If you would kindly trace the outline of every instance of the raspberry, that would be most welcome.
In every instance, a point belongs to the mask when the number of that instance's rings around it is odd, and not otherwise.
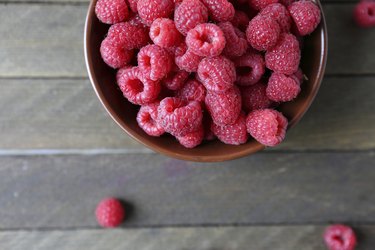
[[[154,103],[142,106],[141,107],[137,115],[136,119],[138,123],[139,127],[141,127],[148,135],[157,137],[162,135],[165,131],[164,130],[157,122],[158,113],[157,112],[159,104],[159,102],[155,102],[157,103]]]
[[[148,30],[142,25],[137,24],[129,22],[125,22],[123,23],[119,23],[111,26],[108,32],[108,37],[120,44],[127,49],[137,49],[141,48],[146,45],[149,41]]]
[[[138,0],[128,0],[128,2],[129,6],[132,11],[132,12],[137,13],[138,11],[137,6]]]
[[[182,88],[185,84],[189,76],[189,73],[185,71],[181,70],[180,70],[176,72],[171,72],[166,79],[163,80],[163,85],[167,88],[171,90],[178,90]]]
[[[300,67],[294,74],[289,76],[290,77],[294,79],[298,84],[298,85],[302,85],[300,84],[302,83],[304,79],[304,75]]]
[[[349,227],[345,225],[342,225],[338,224],[336,225],[332,225],[326,228],[325,232],[324,233],[324,240],[329,250],[354,250],[357,243],[356,236],[353,230]]]
[[[187,103],[177,98],[171,97],[167,97],[161,101],[158,110],[158,120],[159,124],[163,127],[166,132],[170,133],[175,136],[183,136],[195,131],[202,125],[202,118],[203,116],[201,107],[200,102],[194,101]]]
[[[246,31],[246,29],[248,25],[250,20],[248,16],[245,12],[237,10],[236,10],[235,14],[232,20],[231,21],[232,25],[236,27],[242,31]]]
[[[176,27],[180,32],[182,34],[185,36],[187,35],[188,31],[194,28],[199,24],[206,23],[208,20],[208,10],[201,1],[197,0],[184,0],[176,9],[174,15],[174,19]]]
[[[260,143],[266,146],[276,146],[284,140],[287,127],[288,123],[287,119],[279,112],[275,110],[269,109],[265,109],[261,110],[257,110],[250,112],[246,120],[246,124],[248,133]]]
[[[234,17],[235,11],[235,10],[232,4],[226,0],[201,0],[205,5],[208,8],[211,19],[216,22],[224,22],[229,21]]]
[[[237,57],[242,55],[247,51],[248,45],[246,38],[246,35],[239,30],[239,29],[234,27],[230,22],[223,22],[225,23],[220,23],[218,26],[220,27],[224,34],[226,41],[226,45],[222,53],[226,56],[231,57]]]
[[[248,86],[256,83],[261,79],[265,72],[265,63],[262,55],[252,51],[249,51],[249,52],[242,56],[238,58],[234,61],[236,67],[236,71],[237,75],[236,84],[242,86]]]
[[[187,35],[186,39],[186,43],[189,49],[194,53],[200,56],[206,57],[207,56],[216,56],[220,55],[224,48],[226,44],[226,40],[225,39],[224,34],[218,26],[210,23],[200,24],[195,27],[195,28],[190,30]]]
[[[226,144],[234,145],[238,145],[246,143],[248,138],[247,130],[246,125],[246,117],[244,113],[241,113],[235,123],[231,125],[227,125],[221,126],[213,123],[211,131],[212,130],[214,134],[218,137],[218,139]]]
[[[251,46],[256,49],[260,51],[268,50],[274,46],[277,42],[279,38],[280,34],[280,27],[276,20],[270,17],[266,16],[262,16],[258,15],[250,21],[249,25],[246,32],[247,39]]]
[[[176,97],[180,98],[181,100],[189,102],[193,101],[197,101],[201,103],[203,103],[205,99],[206,94],[206,90],[204,86],[199,81],[195,80],[189,80],[183,87],[182,89],[177,92]]]
[[[138,0],[137,7],[139,16],[140,16],[146,25],[150,26],[155,19],[160,18],[168,18],[172,13],[174,9],[174,4],[172,0]]]
[[[266,93],[267,91],[267,97],[271,100],[275,101],[276,102],[285,102],[290,101],[297,97],[301,90],[300,85],[296,81],[294,78],[286,76],[283,74],[277,73],[273,73],[269,79],[267,88]]]
[[[191,132],[183,136],[176,136],[176,138],[179,142],[182,145],[187,148],[193,148],[201,144],[203,140],[204,136],[204,131],[203,126],[200,126],[199,129],[193,132]]]
[[[354,19],[359,26],[364,28],[371,27],[375,27],[375,2],[373,1],[361,1],[355,6],[353,14]]]
[[[123,48],[122,46],[111,39],[109,38],[105,38],[101,44],[100,51],[102,57],[105,63],[109,66],[113,68],[120,68],[125,66],[129,64],[132,60],[134,53],[132,50],[128,50]]]
[[[173,60],[171,56],[168,51],[156,45],[147,45],[140,50],[137,57],[138,61],[139,68],[145,76],[154,81],[162,79],[164,77],[172,70]]]
[[[243,107],[245,111],[249,112],[255,110],[261,109],[265,109],[271,107],[273,103],[267,96],[266,91],[267,86],[261,82],[259,82],[251,86],[241,88],[242,101]]]
[[[116,77],[117,79],[117,83],[123,93],[124,97],[126,97],[131,103],[141,105],[147,104],[152,102],[156,100],[160,91],[161,87],[159,82],[153,81],[144,77],[138,67],[131,68],[126,68],[119,70]]]
[[[159,18],[154,21],[151,26],[150,31],[150,37],[154,43],[155,44],[161,47],[163,47],[167,48],[176,46],[180,44],[182,40],[182,36],[181,35],[176,28],[174,23],[172,20],[165,18]]]
[[[213,122],[219,125],[227,125],[235,123],[241,111],[241,95],[239,90],[235,85],[233,87],[224,92],[220,93],[214,92],[208,92],[206,96],[205,101],[206,107],[210,114],[212,118]]]
[[[95,7],[95,11],[96,15],[101,22],[108,24],[113,24],[121,22],[126,20],[129,16],[129,12],[128,7],[125,0],[98,0]]]
[[[125,217],[125,211],[123,206],[120,201],[114,198],[106,198],[99,203],[96,208],[95,215],[96,213],[96,218],[98,222],[102,227],[109,228],[113,228],[119,226],[123,221]]]
[[[277,44],[270,50],[266,52],[265,57],[266,67],[278,73],[289,75],[295,73],[298,69],[300,62],[301,57],[301,53],[298,41],[294,35],[285,33],[281,35],[281,36]]]
[[[260,10],[271,4],[276,3],[279,1],[277,0],[249,0],[249,3],[250,7],[256,10]]]
[[[180,46],[177,47],[175,51],[175,62],[178,67],[182,70],[184,70],[188,72],[196,72],[199,64],[202,59],[202,57],[195,54],[190,50],[187,47],[185,43],[181,43]]]
[[[313,32],[321,21],[321,15],[319,7],[316,4],[309,0],[300,0],[302,1],[295,2],[291,4],[288,8],[291,16],[298,30],[300,35],[304,36],[309,34]]]
[[[276,20],[278,23],[280,27],[281,32],[289,32],[291,28],[292,20],[290,15],[286,7],[279,3],[275,3],[269,5],[263,9],[260,13],[260,15],[264,16],[268,16]]]

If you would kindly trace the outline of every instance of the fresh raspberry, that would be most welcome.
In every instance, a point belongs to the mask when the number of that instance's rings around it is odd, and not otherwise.
[[[166,132],[170,133],[175,136],[183,136],[195,131],[202,125],[202,120],[203,116],[201,106],[199,102],[194,101],[187,103],[178,98],[171,97],[167,97],[161,101],[158,110],[158,120],[159,124],[163,127]]]
[[[231,21],[232,25],[236,27],[242,31],[246,31],[246,29],[250,21],[249,17],[248,16],[245,12],[237,10],[236,10],[235,14],[232,20]]]
[[[107,198],[103,200],[97,205],[95,213],[97,221],[102,227],[107,228],[113,228],[119,226],[123,221],[125,217],[125,210],[123,206],[120,201],[114,198]]]
[[[139,15],[148,26],[150,26],[155,19],[160,18],[168,18],[173,12],[174,8],[174,4],[172,0],[138,0],[137,7],[138,13]]]
[[[126,68],[119,70],[116,77],[117,79],[117,83],[123,93],[124,97],[126,97],[131,103],[135,104],[142,105],[154,102],[157,98],[161,88],[160,83],[149,79],[145,78],[137,66],[132,68]]]
[[[266,92],[269,99],[274,101],[277,102],[287,102],[292,100],[297,97],[301,90],[299,83],[294,79],[283,74],[277,73],[273,73],[269,79],[267,88]]]
[[[177,70],[179,71],[174,71],[169,74],[166,79],[163,80],[163,85],[167,88],[171,90],[178,90],[182,88],[185,84],[187,80],[189,77],[189,73],[185,71],[181,70]]]
[[[324,240],[329,250],[354,250],[357,243],[357,241],[355,233],[351,228],[345,225],[337,224],[336,225],[332,225],[326,228],[325,232],[324,233]]]
[[[220,28],[216,25],[211,23],[207,23],[203,24],[198,24],[195,28],[190,30],[187,35],[186,39],[186,43],[189,49],[194,53],[200,56],[206,57],[207,56],[216,56],[220,55],[224,48],[226,44],[226,40],[225,39],[224,34]]]
[[[165,133],[164,129],[158,124],[157,119],[158,115],[158,111],[159,102],[154,103],[142,106],[141,107],[137,115],[136,119],[138,123],[138,124],[148,135],[157,137],[160,136]]]
[[[300,0],[302,1],[295,2],[291,4],[288,8],[291,16],[298,30],[300,35],[304,36],[309,34],[313,32],[319,24],[321,20],[321,13],[319,7],[313,2],[309,0]]]
[[[294,35],[285,33],[281,35],[281,36],[277,44],[271,49],[266,52],[265,57],[266,67],[278,73],[289,75],[295,73],[298,69],[300,62],[301,56],[301,52],[298,41]]]
[[[113,24],[118,23],[124,21],[129,18],[129,12],[128,7],[125,0],[98,0],[95,7],[95,11],[96,15],[101,22],[108,24]]]
[[[137,6],[138,0],[127,0],[130,8],[132,12],[137,13],[138,11]]]
[[[204,131],[203,126],[200,126],[197,131],[191,132],[183,136],[176,136],[176,138],[179,142],[182,145],[187,148],[194,148],[202,143],[202,142],[204,138]]]
[[[195,54],[189,49],[187,47],[185,43],[182,43],[176,48],[175,53],[175,62],[178,67],[182,70],[184,70],[188,72],[196,72],[198,68],[198,66],[203,57],[199,56]]]
[[[279,1],[277,0],[249,0],[249,3],[250,7],[256,10],[261,10],[267,6],[271,4],[276,3]]]
[[[208,20],[208,10],[201,1],[197,0],[184,0],[176,9],[174,15],[174,19],[176,27],[180,32],[182,34],[185,36],[187,35],[188,31],[194,28],[199,24],[206,23]]]
[[[270,17],[258,15],[250,21],[249,25],[246,31],[247,40],[253,48],[262,51],[267,50],[275,46],[280,36],[280,27],[276,20]]]
[[[263,9],[261,10],[260,15],[264,16],[268,16],[276,20],[278,23],[280,27],[281,32],[289,32],[291,28],[292,22],[291,16],[290,15],[286,7],[283,5],[279,3],[275,3],[269,5]]]
[[[141,26],[146,29],[149,30],[149,27],[145,24],[144,23],[141,17],[137,14],[133,15],[129,20],[128,23],[129,23],[134,26]]]
[[[375,2],[373,1],[361,1],[355,6],[353,14],[354,19],[359,26],[364,28],[371,27],[375,27]]]
[[[224,55],[228,57],[238,57],[242,55],[246,52],[248,48],[248,44],[246,39],[246,35],[237,28],[233,26],[230,22],[224,22],[217,25],[220,27],[224,34],[226,41],[226,45],[222,53]]]
[[[128,50],[123,48],[120,44],[107,37],[101,44],[100,51],[102,57],[105,63],[109,66],[113,68],[120,68],[125,66],[129,64],[132,60],[134,53],[132,50]]]
[[[249,52],[242,56],[234,60],[235,65],[236,69],[236,76],[237,74],[236,84],[242,86],[248,86],[256,83],[261,79],[265,72],[265,64],[264,59],[262,55],[254,51],[249,50]]]
[[[234,82],[236,79],[236,70],[233,62],[223,56],[219,56],[215,57],[211,57],[205,58],[200,62],[198,69],[198,75],[204,86],[210,91],[221,92],[225,91],[233,86]]]
[[[298,84],[299,85],[301,85],[304,80],[305,77],[301,68],[299,68],[294,74],[289,76],[290,77],[294,79]]]
[[[235,11],[234,7],[233,6],[229,1],[225,0],[201,0],[205,5],[208,8],[211,19],[216,22],[224,22],[229,21],[234,17]]]
[[[206,96],[205,101],[206,107],[211,115],[213,122],[219,125],[227,125],[235,123],[239,115],[240,115],[242,102],[241,101],[241,95],[239,89],[235,86],[222,93],[212,92],[209,91]]]
[[[197,101],[201,103],[203,103],[205,99],[206,94],[206,90],[202,83],[196,80],[190,80],[176,93],[176,97],[180,98],[181,100],[189,102],[193,101]]]
[[[137,24],[133,24],[130,22],[126,22],[122,23],[119,23],[111,26],[108,32],[108,36],[107,37],[115,41],[120,44],[127,49],[138,49],[144,46],[149,43],[148,29],[147,29],[142,25]]]
[[[238,145],[246,143],[248,138],[247,130],[246,125],[246,117],[244,113],[241,113],[235,123],[231,125],[227,125],[221,126],[214,123],[212,125],[212,129],[213,133],[217,136],[218,139],[226,144],[234,145]]]
[[[173,64],[173,59],[168,51],[156,45],[147,45],[140,50],[137,57],[138,63],[139,68],[145,76],[152,80],[156,81],[161,79],[167,75],[171,71]]]
[[[275,110],[269,109],[263,109],[261,110],[257,110],[250,112],[246,120],[246,124],[248,133],[260,143],[266,146],[276,146],[284,140],[287,127],[288,121],[281,113]]]
[[[241,88],[242,102],[243,109],[248,112],[255,110],[261,109],[265,109],[271,107],[273,103],[267,96],[266,91],[267,86],[261,82],[259,82],[251,86]]]
[[[163,47],[167,48],[176,46],[180,44],[182,40],[182,36],[178,31],[175,26],[173,20],[165,18],[159,18],[154,21],[151,26],[150,31],[150,37],[154,43],[155,44],[161,47]]]

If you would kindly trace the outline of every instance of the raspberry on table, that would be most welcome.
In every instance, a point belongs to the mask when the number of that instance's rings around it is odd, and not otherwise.
[[[125,48],[130,50],[131,49],[139,49],[148,44],[150,40],[148,34],[148,29],[143,26],[139,24],[134,23],[130,22],[125,22],[112,25],[109,30],[107,37],[115,41],[120,44]]]
[[[269,49],[275,46],[280,36],[281,30],[280,32],[280,27],[276,20],[268,16],[257,15],[256,17],[251,20],[248,27],[246,31],[247,40],[253,48],[260,51],[264,51]]]
[[[158,115],[158,110],[159,102],[155,102],[150,104],[141,106],[136,118],[138,124],[148,135],[157,137],[160,136],[165,133],[164,129],[159,125],[157,121]]]
[[[266,91],[267,87],[262,81],[250,86],[241,88],[242,102],[243,109],[248,112],[255,110],[262,109],[270,108],[273,104],[273,103],[267,96],[267,95]]]
[[[170,73],[169,74],[162,82],[165,87],[171,90],[175,90],[174,91],[181,89],[185,84],[189,77],[189,73],[183,70],[177,70],[179,71],[174,71]]]
[[[197,72],[199,63],[204,58],[195,54],[189,49],[185,43],[182,43],[176,48],[175,53],[175,62],[178,67],[182,70],[184,70],[188,72]]]
[[[109,66],[116,69],[117,68],[121,68],[126,66],[132,61],[134,53],[133,50],[128,50],[124,48],[118,43],[107,37],[107,38],[103,40],[100,47],[100,51],[103,61]]]
[[[301,56],[301,52],[298,41],[294,35],[285,33],[281,35],[281,36],[277,44],[271,49],[266,52],[265,57],[266,67],[273,71],[287,75],[291,75],[297,71],[300,63]]]
[[[300,85],[294,78],[286,76],[286,75],[278,73],[273,73],[269,79],[267,88],[266,92],[269,99],[276,102],[287,102],[292,100],[296,98],[300,92],[301,90]]]
[[[181,99],[181,100],[189,102],[193,101],[197,101],[201,103],[203,103],[205,99],[206,94],[206,90],[202,83],[197,80],[193,79],[194,80],[190,80],[176,93],[176,97]]]
[[[237,28],[233,26],[230,22],[224,22],[217,25],[220,27],[224,34],[226,41],[226,45],[222,53],[223,55],[231,58],[234,57],[238,57],[242,55],[246,52],[248,48],[248,44],[246,39],[246,35],[241,31]]]
[[[324,233],[324,240],[329,250],[354,250],[356,246],[357,242],[356,236],[354,231],[349,226],[338,224],[334,225],[332,225],[326,228],[325,232]]]
[[[170,17],[173,12],[174,8],[174,4],[172,0],[138,0],[137,7],[138,13],[139,15],[148,26],[150,26],[155,19],[160,18],[166,18]]]
[[[140,50],[137,57],[138,63],[139,68],[146,77],[152,80],[156,81],[161,79],[165,77],[171,71],[173,64],[173,60],[170,54],[167,50],[160,47],[156,45],[147,45]]]
[[[182,42],[182,36],[176,28],[173,20],[165,18],[157,18],[152,24],[150,28],[150,37],[153,42],[157,45],[161,47],[167,48],[174,47],[178,45]]]
[[[213,133],[217,136],[218,139],[226,144],[235,145],[239,145],[243,144],[247,142],[248,138],[246,123],[246,117],[244,113],[241,113],[235,123],[230,125],[225,125],[221,126],[214,123],[212,125],[212,129]]]
[[[280,27],[282,33],[285,32],[289,32],[291,28],[292,22],[292,20],[288,10],[285,6],[279,3],[275,3],[267,6],[263,9],[261,10],[260,15],[264,16],[268,16],[276,20],[278,23]]]
[[[176,138],[182,146],[186,147],[187,148],[194,148],[202,143],[202,142],[204,138],[204,131],[203,126],[200,126],[196,131],[185,134],[187,135],[181,136],[176,136]]]
[[[230,22],[232,23],[234,27],[236,27],[242,31],[245,32],[248,25],[250,21],[250,19],[248,15],[244,12],[239,10],[236,10],[233,18]]]
[[[300,35],[304,36],[309,34],[313,32],[319,24],[321,20],[321,13],[319,7],[313,2],[309,0],[303,0],[292,3],[288,8],[291,16],[297,28]]]
[[[234,17],[235,11],[235,10],[232,4],[227,0],[201,0],[206,7],[208,8],[211,19],[216,22],[224,22],[229,21]]]
[[[102,227],[107,228],[113,228],[119,226],[123,221],[125,217],[125,210],[123,206],[119,200],[111,197],[112,198],[107,198],[102,200],[97,206],[95,212],[96,217],[97,221]]]
[[[141,71],[140,71],[138,67],[131,68],[124,68],[119,70],[116,77],[118,86],[123,93],[124,97],[128,99],[131,103],[139,105],[143,105],[148,104],[154,102],[157,98],[160,92],[161,87],[159,82],[155,81],[145,78]]]
[[[198,24],[195,28],[190,30],[187,35],[186,40],[186,44],[191,51],[197,55],[205,57],[212,56],[216,56],[220,55],[225,47],[226,42],[223,31],[216,25],[211,23],[207,23],[203,24]]]
[[[137,6],[138,0],[127,0],[130,8],[132,12],[137,13],[138,11]]]
[[[234,62],[236,69],[236,76],[237,74],[236,84],[240,86],[248,86],[257,83],[263,76],[265,72],[265,64],[264,59],[262,55],[254,51],[249,50],[249,52],[244,55],[240,57],[235,59]]]
[[[271,4],[276,3],[279,1],[277,0],[249,0],[249,3],[250,7],[254,9],[259,11],[260,10],[261,10],[267,6]]]
[[[357,4],[356,5],[353,12],[353,16],[356,23],[361,27],[367,28],[371,27],[375,27],[375,2],[373,1],[362,1]]]
[[[129,12],[128,7],[126,1],[122,0],[98,0],[95,7],[95,12],[98,19],[102,22],[108,24],[113,24],[121,22],[127,20],[129,17]]]
[[[188,31],[194,28],[199,24],[206,23],[208,20],[208,11],[204,4],[199,0],[188,0],[190,1],[185,0],[175,9],[174,18],[175,23],[176,27],[179,31],[179,32],[185,36],[187,35]]]

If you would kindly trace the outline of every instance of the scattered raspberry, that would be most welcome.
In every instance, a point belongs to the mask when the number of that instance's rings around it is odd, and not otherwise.
[[[202,143],[202,142],[204,138],[204,131],[203,126],[200,126],[197,131],[191,132],[183,136],[176,136],[176,138],[179,142],[182,145],[187,148],[194,148]]]
[[[250,7],[256,10],[260,10],[271,4],[276,3],[279,1],[277,0],[249,0],[249,3]]]
[[[236,9],[233,19],[231,21],[232,25],[236,27],[242,31],[246,31],[246,29],[250,21],[249,17],[248,16],[245,12],[237,10]]]
[[[166,79],[163,80],[163,85],[167,88],[171,90],[178,90],[182,88],[185,84],[189,76],[189,73],[185,71],[181,70],[176,71],[178,72],[171,72]]]
[[[248,138],[247,130],[246,125],[246,117],[244,113],[241,113],[235,123],[231,125],[227,125],[221,126],[214,123],[212,125],[212,130],[219,140],[227,144],[234,145],[238,145],[246,143]]]
[[[150,37],[154,43],[155,44],[161,47],[163,47],[167,48],[176,46],[180,44],[182,40],[182,36],[181,35],[176,28],[174,23],[173,20],[165,18],[159,18],[154,21],[151,26],[150,31]]]
[[[182,89],[177,92],[176,97],[180,98],[181,100],[189,102],[193,101],[197,101],[201,103],[203,103],[205,99],[206,94],[206,90],[204,86],[199,81],[195,80],[189,80],[183,87]]]
[[[136,119],[138,123],[138,124],[148,135],[157,137],[160,136],[165,133],[164,129],[159,125],[157,121],[158,115],[158,110],[159,102],[156,102],[151,104],[142,106],[141,107],[137,115]]]
[[[128,50],[123,48],[122,46],[111,39],[109,38],[105,38],[101,44],[100,51],[102,58],[107,65],[113,68],[120,68],[125,66],[129,64],[132,60],[134,53],[132,50]]]
[[[287,102],[292,100],[297,97],[301,90],[299,83],[294,79],[283,74],[277,73],[273,73],[269,79],[268,83],[267,90],[266,90],[268,98],[276,102]]]
[[[214,92],[208,92],[205,99],[205,103],[207,109],[211,115],[213,122],[219,125],[227,125],[235,123],[239,115],[240,115],[242,102],[241,101],[241,95],[239,90],[235,85],[233,87],[224,92],[220,93]]]
[[[128,7],[125,0],[98,0],[95,7],[95,11],[96,15],[101,22],[108,24],[113,24],[121,22],[126,20],[129,16],[129,12]]]
[[[167,97],[161,101],[158,110],[158,120],[159,124],[163,127],[166,132],[170,133],[175,136],[183,136],[195,131],[202,125],[202,120],[203,116],[201,107],[200,102],[194,101],[187,103],[177,98],[171,97]]]
[[[281,36],[277,44],[270,50],[266,52],[265,57],[266,67],[278,73],[289,75],[295,73],[298,69],[300,63],[301,55],[299,44],[295,36],[291,34],[284,33]]]
[[[198,24],[195,28],[190,30],[187,35],[186,39],[186,43],[189,49],[194,53],[200,56],[216,56],[220,55],[224,48],[226,44],[226,40],[225,39],[224,34],[218,26],[214,24],[210,23],[203,24]]]
[[[267,86],[261,82],[258,82],[258,83],[251,86],[241,88],[242,101],[242,105],[245,111],[249,112],[255,110],[261,109],[265,109],[271,107],[273,103],[267,96],[266,91]]]
[[[250,21],[249,25],[246,31],[247,40],[253,48],[262,51],[267,50],[273,47],[277,42],[279,38],[280,34],[280,27],[276,20],[270,17],[266,16],[262,16],[258,15]]]
[[[226,0],[201,0],[205,5],[208,8],[210,16],[213,21],[220,22],[224,22],[229,21],[234,17],[235,11],[235,10],[232,4]]]
[[[148,29],[141,25],[129,22],[125,22],[123,23],[119,23],[111,26],[108,32],[108,38],[115,41],[120,44],[127,49],[137,49],[141,48],[149,43]]]
[[[195,54],[189,49],[187,47],[185,43],[181,43],[180,46],[177,47],[175,51],[175,62],[178,67],[182,70],[184,70],[188,72],[195,72],[198,70],[198,66],[200,62],[202,59],[202,57]]]
[[[180,32],[182,34],[185,36],[187,35],[188,31],[194,28],[199,24],[206,23],[208,20],[208,10],[201,1],[197,0],[191,0],[187,1],[183,1],[176,9],[174,15],[174,19],[176,27]]]
[[[364,28],[371,27],[375,27],[375,2],[373,1],[361,1],[355,6],[353,14],[354,19],[359,26]]]
[[[246,52],[248,48],[248,44],[246,39],[246,35],[237,28],[233,26],[230,22],[224,22],[217,25],[220,27],[224,34],[226,41],[226,45],[222,53],[224,55],[228,57],[238,57],[242,55]]]
[[[236,68],[237,79],[236,80],[236,84],[242,86],[248,86],[257,83],[261,79],[265,72],[265,64],[263,56],[261,54],[251,51],[248,52],[248,53],[234,60],[234,61]]]
[[[290,15],[286,7],[283,5],[279,3],[275,3],[267,6],[260,12],[260,15],[264,16],[268,16],[276,20],[280,26],[281,32],[289,32],[291,28],[292,22],[291,16]]]
[[[138,0],[137,7],[138,13],[139,15],[148,26],[150,26],[155,19],[160,18],[168,18],[173,12],[174,8],[174,4],[172,0]]]
[[[204,58],[200,63],[198,69],[198,75],[204,86],[210,91],[221,92],[225,91],[233,86],[234,82],[236,79],[236,70],[233,62],[225,57],[221,56],[213,57]]]
[[[275,110],[269,109],[264,109],[262,110],[256,110],[251,112],[248,116],[246,120],[247,130],[250,135],[263,145],[268,146],[276,146],[284,140],[287,127],[288,123],[287,119],[279,112]]]
[[[107,228],[113,228],[119,226],[123,221],[125,217],[125,211],[120,201],[114,198],[106,198],[99,203],[96,208],[95,215],[96,213],[96,218],[98,222],[102,227]]]
[[[142,105],[154,102],[157,98],[161,88],[160,83],[149,79],[145,78],[137,66],[132,68],[126,68],[119,70],[116,77],[117,79],[117,83],[123,93],[124,97],[126,97],[131,103],[135,104]]]
[[[288,8],[291,16],[293,18],[294,22],[295,23],[300,35],[304,36],[309,34],[313,32],[321,21],[321,15],[319,7],[313,2],[309,0],[300,0],[302,1],[295,2],[291,4]]]
[[[351,228],[345,225],[342,225],[338,224],[336,225],[332,225],[326,228],[324,235],[324,240],[329,250],[354,250],[357,242],[355,233],[354,232]]]
[[[173,59],[168,51],[156,45],[147,45],[140,50],[137,57],[138,59],[138,64],[139,68],[145,76],[154,81],[159,80],[166,76],[171,70],[173,65]]]

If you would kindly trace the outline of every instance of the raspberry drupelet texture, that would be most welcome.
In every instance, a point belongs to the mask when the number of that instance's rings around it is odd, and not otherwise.
[[[157,137],[160,136],[165,133],[164,129],[159,125],[157,121],[158,115],[158,110],[159,102],[157,102],[150,104],[141,106],[136,118],[138,124],[148,135]]]
[[[160,18],[166,18],[170,17],[173,12],[174,8],[174,4],[172,0],[138,0],[137,7],[138,13],[146,25],[150,26],[155,19]]]
[[[176,136],[176,138],[182,146],[186,147],[187,148],[194,148],[201,144],[204,138],[204,131],[203,126],[200,126],[197,131],[191,132],[183,136]]]
[[[257,83],[263,76],[265,72],[265,64],[263,56],[261,54],[251,50],[249,50],[246,54],[234,60],[235,65],[237,78],[236,79],[236,84],[240,86],[248,86]]]
[[[285,6],[279,3],[275,3],[267,6],[260,12],[260,15],[264,16],[268,16],[276,20],[278,23],[280,27],[281,32],[289,32],[291,28],[292,22],[292,20],[288,10]]]
[[[101,44],[100,51],[103,61],[109,66],[113,68],[119,68],[123,67],[127,65],[132,61],[134,54],[133,50],[128,50],[126,49],[120,44],[107,37],[107,38],[103,40]]]
[[[175,62],[178,67],[182,70],[184,70],[188,72],[197,72],[199,63],[204,58],[195,54],[189,49],[185,43],[182,43],[176,48],[175,53]]]
[[[199,0],[191,0],[187,1],[183,1],[176,9],[174,15],[174,19],[176,27],[179,31],[179,32],[185,36],[187,35],[188,31],[194,28],[199,24],[206,23],[208,20],[208,11],[204,4]]]
[[[208,8],[211,19],[216,22],[224,22],[232,20],[234,16],[235,12],[235,10],[232,4],[227,0],[201,0],[205,5]]]
[[[266,92],[269,99],[276,102],[287,102],[292,100],[296,98],[300,92],[301,90],[300,85],[293,77],[289,77],[283,74],[277,73],[273,73],[269,79],[267,88]]]
[[[125,217],[125,210],[123,206],[120,201],[114,198],[107,198],[103,200],[97,205],[95,213],[97,221],[102,227],[107,228],[113,228],[119,226],[123,221]]]
[[[291,75],[297,71],[299,66],[301,57],[301,53],[298,41],[294,35],[285,33],[281,35],[281,36],[277,44],[271,49],[266,52],[265,57],[266,67],[278,73],[286,74],[287,75]]]
[[[130,21],[116,24],[111,26],[108,32],[107,38],[114,40],[125,48],[130,50],[131,49],[139,49],[148,44],[150,40],[148,34],[148,29],[144,26]]]
[[[130,8],[132,12],[137,13],[138,11],[137,6],[138,0],[127,0]]]
[[[138,63],[139,68],[146,77],[152,80],[156,81],[161,79],[165,77],[172,69],[173,64],[173,60],[171,54],[167,50],[160,47],[156,45],[147,45],[140,50],[137,57]]]
[[[246,123],[248,133],[255,139],[263,145],[272,147],[277,145],[284,140],[288,123],[287,119],[279,112],[275,110],[269,109],[264,109],[258,110],[253,111],[247,116]]]
[[[171,90],[178,90],[182,88],[185,84],[187,80],[189,77],[189,73],[183,70],[177,70],[179,71],[174,71],[170,72],[168,76],[162,82],[165,87]]]
[[[236,27],[242,31],[245,32],[250,20],[248,16],[245,12],[237,10],[236,9],[233,19],[232,18],[231,22],[235,28]]]
[[[246,143],[248,139],[248,137],[246,125],[246,117],[244,113],[241,113],[238,118],[235,122],[234,124],[221,126],[214,123],[212,125],[211,129],[218,139],[226,144],[234,145],[238,145]]]
[[[246,39],[246,35],[241,31],[237,28],[233,26],[230,22],[224,22],[217,25],[220,27],[224,34],[226,42],[226,45],[222,53],[225,56],[230,57],[228,58],[238,57],[242,55],[246,52],[248,48],[248,44]]]
[[[319,7],[313,2],[309,0],[303,0],[292,3],[288,8],[291,16],[297,28],[300,35],[304,36],[309,34],[313,32],[319,24],[321,20],[321,13]]]
[[[243,109],[247,112],[253,111],[254,110],[270,108],[273,104],[273,103],[267,96],[266,91],[267,87],[263,82],[259,82],[251,86],[241,88],[242,102]]]
[[[198,69],[198,77],[202,82],[206,89],[210,91],[221,92],[225,91],[233,86],[234,82],[236,79],[236,70],[233,62],[225,57],[223,56],[219,56],[215,57],[211,57],[205,58],[200,62]]]
[[[356,23],[361,27],[367,28],[371,27],[375,27],[375,1],[360,1],[355,7],[353,12],[353,16]]]
[[[326,228],[326,229],[323,236],[326,244],[329,250],[354,250],[356,246],[357,242],[356,236],[353,230],[349,227],[345,225],[337,224],[336,225],[332,225]]]
[[[117,83],[125,98],[127,98],[131,103],[139,105],[143,105],[148,104],[154,102],[157,98],[160,92],[161,87],[159,82],[155,81],[145,78],[137,66],[132,68],[126,68],[120,69],[117,73]]]
[[[204,102],[206,94],[206,90],[202,83],[197,80],[193,79],[194,80],[190,80],[176,93],[176,97],[181,99],[181,100],[189,102],[193,101],[197,101],[201,103],[205,103]]]
[[[251,20],[248,27],[246,31],[247,40],[253,48],[260,51],[264,51],[269,49],[276,45],[280,35],[280,27],[276,20],[268,16],[257,15],[256,17]]]
[[[101,22],[108,24],[113,24],[121,22],[127,20],[129,17],[129,12],[128,7],[126,1],[122,0],[98,0],[95,7],[95,11],[96,15]]]
[[[173,20],[165,18],[157,18],[152,24],[150,28],[150,32],[149,34],[151,39],[154,43],[155,44],[161,47],[167,48],[174,47],[178,45],[182,42],[182,36],[178,31],[176,28]]]
[[[249,3],[250,7],[254,9],[259,11],[260,10],[271,4],[276,3],[279,1],[277,0],[249,0]]]
[[[205,57],[212,56],[216,56],[220,55],[225,47],[226,42],[223,31],[216,25],[211,23],[207,23],[203,24],[198,24],[195,28],[190,30],[187,35],[186,40],[186,44],[191,51],[197,55]]]

